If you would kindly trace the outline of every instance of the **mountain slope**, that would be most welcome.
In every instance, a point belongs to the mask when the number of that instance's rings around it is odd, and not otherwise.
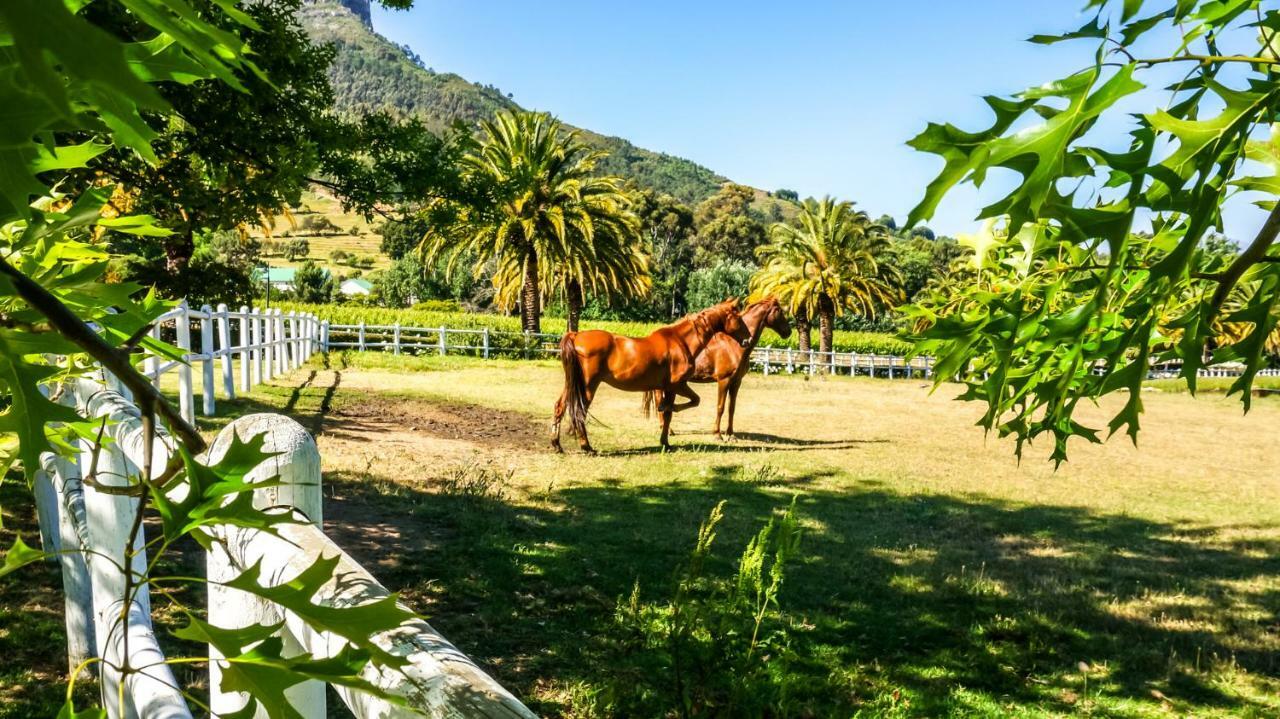
[[[434,130],[441,131],[458,119],[468,123],[492,116],[498,109],[519,109],[519,105],[495,88],[473,83],[453,73],[439,73],[427,68],[411,50],[401,47],[375,33],[369,23],[369,0],[316,0],[301,10],[299,20],[316,42],[334,44],[337,52],[330,73],[338,111],[356,113],[384,110],[404,116],[418,117]],[[727,179],[691,161],[637,147],[624,139],[580,130],[584,141],[609,152],[609,157],[601,163],[601,171],[635,180],[638,184],[674,195],[685,202],[695,203],[715,193]]]

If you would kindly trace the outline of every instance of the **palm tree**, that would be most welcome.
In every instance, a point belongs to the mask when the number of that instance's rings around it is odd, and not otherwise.
[[[539,260],[540,293],[545,297],[561,294],[567,310],[567,331],[577,331],[586,293],[605,299],[646,296],[653,285],[648,267],[649,259],[639,240],[638,220],[630,212],[605,212],[596,213],[591,241],[575,243],[575,247],[590,250],[550,259],[545,253]],[[513,306],[520,283],[521,266],[513,261],[498,266],[495,276],[495,287],[503,288],[495,296],[499,306]]]
[[[801,334],[802,350],[807,351],[808,322],[816,315],[820,324],[820,352],[832,352],[834,318],[848,309],[872,318],[881,307],[892,307],[901,300],[900,279],[894,269],[878,262],[878,257],[888,246],[888,229],[871,221],[865,212],[854,210],[852,203],[836,201],[828,196],[821,201],[807,200],[792,224],[778,222],[770,228],[770,242],[756,250],[763,266],[752,278],[753,297],[774,295],[795,315]]]
[[[480,207],[461,207],[456,222],[427,234],[423,249],[429,259],[448,254],[450,271],[458,258],[471,257],[477,277],[491,267],[498,296],[513,305],[517,286],[524,331],[540,332],[541,297],[549,279],[542,276],[559,268],[580,268],[562,273],[566,282],[577,279],[577,288],[602,286],[599,278],[581,268],[604,267],[605,276],[645,271],[645,264],[615,264],[613,254],[639,246],[638,228],[618,178],[593,176],[597,162],[607,154],[589,149],[575,133],[563,133],[559,122],[546,113],[500,111],[492,121],[481,122],[481,138],[462,160],[463,174],[477,185],[488,188],[493,200]],[[614,287],[629,287],[632,277]]]

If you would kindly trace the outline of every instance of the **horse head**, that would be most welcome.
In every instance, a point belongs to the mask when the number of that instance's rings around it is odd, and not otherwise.
[[[762,301],[769,305],[765,318],[764,323],[766,327],[772,330],[782,339],[787,339],[791,335],[792,329],[785,311],[776,297],[771,296]]]
[[[749,345],[753,336],[750,329],[743,320],[738,310],[739,302],[738,298],[729,298],[701,313],[706,315],[711,332],[707,337],[716,332],[722,332],[728,335],[745,347]]]

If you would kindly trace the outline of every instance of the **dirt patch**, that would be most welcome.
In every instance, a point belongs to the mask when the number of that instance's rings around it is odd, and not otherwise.
[[[355,441],[384,441],[397,439],[412,443],[414,438],[441,439],[466,442],[486,448],[523,450],[544,449],[548,446],[545,428],[520,413],[467,404],[448,404],[405,398],[388,399],[370,395],[358,397],[349,396],[327,415],[320,432],[327,437]]]

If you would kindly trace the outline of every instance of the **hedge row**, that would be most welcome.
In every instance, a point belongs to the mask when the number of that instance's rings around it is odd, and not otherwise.
[[[495,332],[516,333],[521,331],[520,317],[516,316],[482,313],[432,311],[428,310],[383,308],[355,305],[313,305],[298,303],[279,303],[281,309],[312,313],[335,324],[391,325],[398,322],[403,326],[431,328],[443,326],[456,329],[481,329],[486,327]],[[836,351],[896,355],[904,355],[911,349],[911,344],[891,334],[885,333],[846,331],[837,330],[833,336]],[[586,328],[606,330],[629,336],[644,336],[659,327],[660,323],[587,320],[582,323]],[[761,346],[797,347],[797,336],[794,332],[789,340],[783,340],[771,332],[766,331]],[[558,334],[565,330],[565,319],[545,316],[542,320],[542,330],[547,333]],[[815,329],[813,338],[816,349],[817,334]]]

